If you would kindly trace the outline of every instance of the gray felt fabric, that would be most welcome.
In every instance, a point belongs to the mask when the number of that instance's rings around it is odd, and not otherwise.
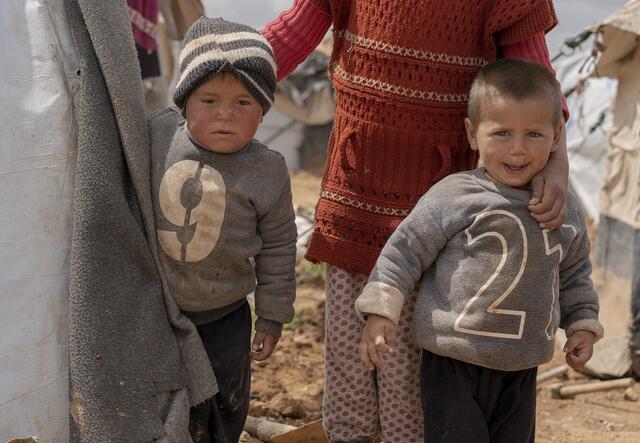
[[[69,328],[71,441],[94,442],[119,441],[142,442],[160,439],[176,441],[189,440],[185,433],[189,406],[205,400],[217,392],[214,375],[194,325],[180,312],[167,289],[165,277],[158,273],[158,258],[150,193],[150,157],[139,68],[129,25],[126,1],[108,2],[100,0],[66,0],[65,5],[80,59],[81,90],[78,107],[78,146],[70,274]]]

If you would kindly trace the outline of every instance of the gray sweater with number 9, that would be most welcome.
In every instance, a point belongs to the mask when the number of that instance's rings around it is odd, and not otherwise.
[[[383,250],[363,292],[355,302],[359,315],[378,314],[397,322],[406,297],[418,286],[417,301],[413,327],[418,345],[433,353],[493,369],[512,371],[535,367],[553,358],[555,332],[561,326],[569,337],[577,330],[589,330],[599,339],[604,331],[598,320],[598,298],[590,279],[589,244],[583,215],[575,196],[570,194],[567,201],[567,222],[558,230],[541,230],[527,209],[530,191],[508,187],[488,180],[481,169],[451,175],[430,189],[392,235]]]
[[[156,231],[161,249],[160,258],[176,303],[197,325],[216,320],[245,303],[247,294],[255,290],[256,329],[274,336],[280,336],[282,324],[292,320],[296,283],[295,276],[296,230],[290,182],[286,163],[282,155],[253,140],[237,152],[227,154],[212,152],[201,147],[191,140],[185,122],[177,108],[167,108],[151,115],[148,122],[152,153],[152,195],[156,220]]]

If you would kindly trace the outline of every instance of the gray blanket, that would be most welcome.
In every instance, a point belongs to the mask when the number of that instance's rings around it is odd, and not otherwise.
[[[69,319],[71,441],[94,442],[120,441],[143,442],[160,439],[176,442],[189,441],[187,426],[189,406],[199,403],[215,394],[217,388],[210,364],[193,324],[180,313],[167,288],[166,280],[159,270],[150,192],[150,152],[145,119],[143,90],[125,0],[65,0],[65,6],[80,58],[81,90],[77,106],[78,136],[77,171],[75,183],[72,247],[71,251]]]

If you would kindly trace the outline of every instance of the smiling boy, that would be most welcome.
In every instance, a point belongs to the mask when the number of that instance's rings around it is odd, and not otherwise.
[[[553,357],[556,330],[563,327],[568,339],[564,348],[567,363],[576,369],[590,359],[594,343],[604,332],[598,320],[598,299],[590,278],[589,246],[583,214],[574,195],[567,199],[567,223],[557,230],[541,229],[526,208],[531,197],[530,180],[543,168],[558,142],[561,126],[561,94],[553,76],[543,66],[524,60],[504,59],[485,66],[479,72],[471,88],[466,129],[471,147],[479,152],[483,167],[449,176],[430,189],[392,235],[381,254],[362,294],[356,301],[356,309],[366,321],[359,350],[360,359],[370,369],[386,367],[380,353],[394,353],[395,330],[404,302],[414,289],[418,291],[413,333],[422,350],[421,377],[426,441],[449,442],[532,442],[535,438],[536,367]]]
[[[273,353],[284,323],[292,321],[295,292],[295,244],[297,236],[288,170],[284,157],[253,139],[262,118],[272,105],[276,84],[275,64],[271,47],[254,28],[220,19],[203,17],[193,24],[186,36],[180,58],[180,77],[174,96],[175,106],[158,112],[149,117],[149,131],[152,149],[152,192],[161,262],[177,305],[196,325],[213,368],[219,391],[212,399],[190,410],[190,433],[194,443],[238,441],[248,412],[252,359],[265,360]],[[251,345],[252,319],[246,296],[255,290],[256,332]]]

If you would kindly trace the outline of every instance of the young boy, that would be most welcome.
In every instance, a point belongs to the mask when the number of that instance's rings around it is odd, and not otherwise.
[[[149,127],[152,150],[152,190],[162,264],[177,304],[196,325],[214,370],[219,389],[215,397],[191,410],[190,432],[194,442],[238,442],[249,408],[250,358],[263,361],[271,355],[281,334],[282,325],[292,319],[295,294],[295,253],[296,231],[289,176],[284,158],[252,138],[273,101],[276,84],[275,64],[271,47],[257,31],[244,25],[203,17],[193,24],[186,36],[180,58],[180,77],[174,96],[176,107],[160,111],[150,116]],[[251,314],[246,295],[255,290],[256,330],[250,354]]]
[[[470,146],[479,152],[483,168],[448,176],[432,188],[390,237],[355,307],[366,321],[358,356],[369,369],[385,367],[379,353],[394,353],[395,330],[404,302],[417,285],[414,335],[422,350],[421,377],[426,442],[531,442],[535,437],[536,367],[552,358],[557,327],[564,327],[568,339],[564,348],[567,363],[576,369],[590,359],[594,343],[604,332],[598,320],[598,300],[590,279],[589,244],[581,209],[573,194],[567,200],[567,222],[559,230],[540,229],[527,208],[531,196],[530,179],[545,166],[558,141],[561,127],[561,93],[548,69],[534,62],[506,58],[481,69],[472,85],[466,125]]]

